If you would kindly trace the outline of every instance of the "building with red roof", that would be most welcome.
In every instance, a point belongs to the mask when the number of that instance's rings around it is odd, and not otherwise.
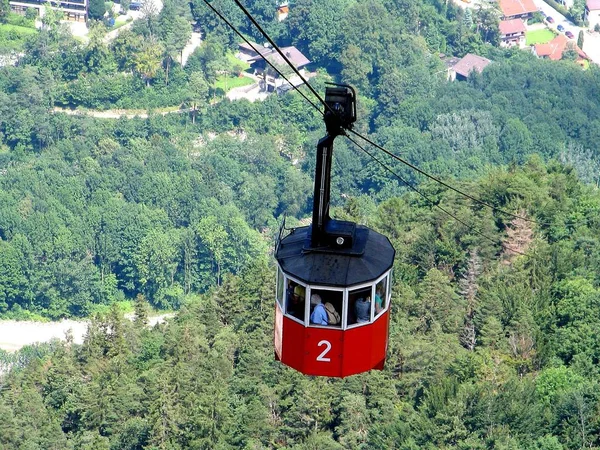
[[[522,49],[525,45],[525,38],[526,26],[522,19],[512,19],[499,22],[500,40],[500,45],[506,47],[517,46]]]
[[[499,5],[503,16],[503,20],[508,20],[520,18],[525,20],[531,17],[538,9],[532,0],[499,0]]]
[[[277,17],[280,22],[284,20],[288,17],[289,13],[289,4],[286,2],[278,7],[277,10]]]
[[[587,0],[584,15],[584,20],[588,21],[590,29],[595,29],[596,25],[600,24],[600,0]]]
[[[558,34],[551,42],[544,44],[536,44],[533,50],[534,54],[540,58],[545,58],[557,61],[562,59],[564,51],[572,47],[577,53],[577,60],[585,60],[589,59],[587,55],[573,42],[570,42],[568,38],[562,34]]]

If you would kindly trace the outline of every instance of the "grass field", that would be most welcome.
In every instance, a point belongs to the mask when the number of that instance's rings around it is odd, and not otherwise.
[[[18,34],[25,35],[29,35],[37,33],[37,30],[35,29],[21,26],[9,24],[0,24],[0,32],[9,32],[13,31],[17,33]]]
[[[552,40],[556,36],[553,32],[548,29],[542,29],[538,30],[526,32],[526,45],[530,45],[546,43]]]
[[[225,92],[233,88],[249,85],[255,82],[247,77],[233,77],[222,75],[217,78],[217,79],[214,85],[214,89],[221,89]]]

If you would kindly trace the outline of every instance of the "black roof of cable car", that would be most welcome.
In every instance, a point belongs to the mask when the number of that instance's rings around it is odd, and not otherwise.
[[[308,284],[330,286],[346,287],[373,281],[390,269],[393,263],[395,252],[388,238],[366,227],[357,225],[355,237],[356,241],[356,246],[364,248],[364,252],[359,256],[348,253],[336,252],[303,251],[306,245],[307,237],[310,227],[303,227],[295,229],[292,233],[282,239],[275,256],[284,272]]]

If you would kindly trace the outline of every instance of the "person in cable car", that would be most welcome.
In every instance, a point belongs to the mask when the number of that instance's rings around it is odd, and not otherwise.
[[[365,298],[359,298],[355,303],[355,311],[357,319],[357,323],[366,323],[370,321],[370,315],[371,305],[370,296]]]
[[[287,313],[301,320],[304,320],[305,290],[303,286],[297,284],[290,280],[289,285],[287,292]]]
[[[317,294],[312,294],[310,300],[312,305],[314,305],[314,308],[310,316],[310,320],[311,324],[323,325],[327,325],[329,324],[327,312],[324,305],[323,306],[321,297]]]

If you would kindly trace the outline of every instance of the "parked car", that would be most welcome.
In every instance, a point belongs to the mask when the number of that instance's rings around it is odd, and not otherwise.
[[[559,32],[563,32],[564,30],[564,26],[559,24],[557,27],[557,29]]]
[[[129,9],[132,10],[137,11],[141,9],[142,4],[139,2],[131,2]]]
[[[566,31],[564,35],[570,39],[574,39],[574,34],[570,31]]]
[[[554,19],[551,16],[547,16],[546,19],[547,22],[550,23],[554,23]]]

